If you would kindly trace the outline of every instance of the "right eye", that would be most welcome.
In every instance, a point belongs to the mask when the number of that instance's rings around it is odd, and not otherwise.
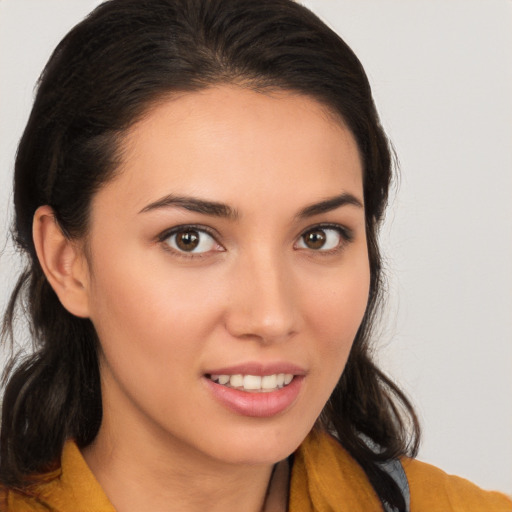
[[[183,227],[173,230],[162,238],[162,242],[166,243],[169,247],[178,252],[192,254],[203,254],[215,250],[216,247],[220,247],[216,240],[207,231],[194,227]]]

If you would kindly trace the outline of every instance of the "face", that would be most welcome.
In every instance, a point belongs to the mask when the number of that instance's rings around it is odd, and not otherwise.
[[[182,95],[158,104],[127,134],[119,174],[96,194],[93,200],[88,245],[88,313],[100,337],[104,420],[101,428],[120,438],[130,435],[202,458],[233,464],[272,463],[289,455],[301,442],[315,422],[341,374],[366,307],[369,287],[369,272],[363,203],[362,168],[357,146],[350,132],[313,99],[289,93],[264,94],[227,86]]]

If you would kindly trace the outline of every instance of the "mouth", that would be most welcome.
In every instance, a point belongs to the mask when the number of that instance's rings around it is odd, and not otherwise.
[[[278,368],[265,368],[257,363],[253,364],[246,364],[234,367],[215,370],[203,375],[203,380],[212,397],[221,405],[238,415],[249,417],[270,418],[285,412],[297,401],[304,386],[306,372],[300,368],[287,364],[277,364]]]
[[[287,386],[293,381],[295,376],[289,373],[277,373],[268,375],[232,374],[207,374],[206,377],[215,383],[233,389],[254,393],[267,393],[276,391]]]

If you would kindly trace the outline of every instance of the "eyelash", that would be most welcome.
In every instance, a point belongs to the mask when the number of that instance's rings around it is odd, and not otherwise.
[[[354,240],[354,232],[350,229],[344,226],[337,224],[325,223],[321,223],[309,227],[300,234],[298,241],[302,240],[305,235],[314,231],[317,230],[325,231],[330,230],[336,231],[340,236],[340,241],[337,246],[327,250],[316,250],[308,248],[304,248],[311,254],[322,256],[327,256],[334,255],[342,251],[346,246]]]
[[[158,242],[164,245],[164,249],[179,257],[190,259],[202,258],[208,255],[212,251],[208,251],[201,253],[182,251],[171,247],[167,241],[173,236],[183,232],[192,231],[196,231],[201,234],[201,233],[206,234],[214,240],[216,244],[222,247],[220,243],[217,240],[218,237],[215,231],[203,225],[185,224],[187,225],[180,225],[164,231],[157,238]],[[223,252],[222,250],[217,252]]]
[[[167,251],[171,252],[179,257],[190,259],[202,258],[207,256],[212,251],[198,252],[191,252],[183,251],[174,248],[169,245],[168,240],[173,236],[188,231],[196,231],[200,233],[204,233],[211,237],[219,247],[223,247],[217,240],[218,236],[216,232],[207,226],[190,224],[180,225],[164,231],[157,238],[158,242],[162,244]],[[294,248],[299,241],[304,240],[303,237],[307,234],[317,230],[323,231],[332,230],[337,232],[340,236],[340,242],[336,247],[326,250],[317,250],[306,247],[296,249],[299,250],[305,250],[316,255],[327,256],[336,254],[344,249],[346,245],[353,241],[354,235],[353,230],[337,224],[321,223],[309,227],[300,234],[297,240],[294,244]],[[224,252],[224,248],[222,250],[214,252]]]

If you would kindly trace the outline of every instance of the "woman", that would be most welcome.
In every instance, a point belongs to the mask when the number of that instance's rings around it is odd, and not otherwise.
[[[43,72],[34,107],[18,151],[15,174],[15,237],[30,261],[12,297],[4,325],[11,326],[18,306],[25,299],[38,351],[9,372],[3,405],[0,472],[5,510],[344,510],[415,510],[464,506],[466,510],[510,510],[510,501],[412,460],[420,437],[418,423],[408,400],[371,360],[370,335],[380,291],[380,262],[376,236],[386,201],[391,173],[390,154],[361,64],[345,43],[307,10],[290,1],[113,0],[100,6],[62,41]]]

